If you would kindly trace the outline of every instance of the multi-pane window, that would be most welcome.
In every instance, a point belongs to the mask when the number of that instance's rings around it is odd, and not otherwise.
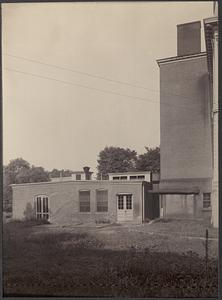
[[[130,176],[130,180],[144,180],[145,178],[145,176],[144,175],[140,175],[136,176],[132,175],[134,176]]]
[[[113,180],[119,180],[121,178],[117,176],[115,176],[114,175]]]
[[[48,197],[43,195],[44,196],[37,196],[36,199],[36,218],[39,219],[44,219],[48,220],[49,218],[49,208]]]
[[[79,191],[79,204],[80,212],[90,212],[90,191]]]
[[[126,195],[126,209],[132,209],[132,195]]]
[[[121,175],[120,180],[127,180],[127,176],[122,176]]]
[[[211,194],[209,193],[203,193],[203,208],[210,208],[211,206]]]
[[[108,210],[108,191],[106,190],[97,190],[96,193],[97,208],[97,212],[107,212]]]
[[[123,210],[124,208],[124,196],[122,195],[118,195],[118,209],[119,209]]]
[[[81,174],[76,174],[76,180],[81,180]]]

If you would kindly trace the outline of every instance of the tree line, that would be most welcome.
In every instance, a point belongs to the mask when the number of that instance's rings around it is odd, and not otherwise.
[[[109,146],[111,147],[106,147],[99,153],[97,163],[97,179],[108,179],[108,173],[135,171],[147,171],[160,172],[160,147],[153,148],[145,147],[146,152],[138,156],[136,151],[133,150]],[[11,212],[12,208],[12,191],[11,184],[15,184],[39,182],[45,182],[50,181],[50,178],[61,177],[70,177],[73,171],[68,169],[63,169],[59,170],[54,168],[52,171],[48,171],[43,168],[32,165],[22,158],[17,158],[10,161],[8,165],[3,166],[3,211]]]

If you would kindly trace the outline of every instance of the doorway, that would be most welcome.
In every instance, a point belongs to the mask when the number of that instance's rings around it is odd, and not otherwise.
[[[132,194],[118,194],[117,197],[117,221],[119,222],[123,222],[132,221],[133,219],[133,199]]]

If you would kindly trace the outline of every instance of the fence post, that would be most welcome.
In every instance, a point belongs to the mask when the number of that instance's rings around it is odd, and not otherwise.
[[[206,229],[206,234],[205,249],[205,256],[206,270],[206,276],[208,276],[208,246],[209,248],[208,241],[208,229]]]

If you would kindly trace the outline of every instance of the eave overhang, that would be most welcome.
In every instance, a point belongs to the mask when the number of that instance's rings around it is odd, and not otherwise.
[[[169,57],[168,58],[158,59],[157,62],[159,66],[162,64],[171,63],[176,61],[187,60],[195,59],[197,58],[206,56],[206,52],[202,52],[194,54],[193,54],[181,56]]]
[[[147,192],[154,194],[152,193],[163,195],[191,195],[198,194],[200,193],[200,189],[198,187],[184,188],[179,187],[177,188],[162,188],[158,189],[150,190]]]

